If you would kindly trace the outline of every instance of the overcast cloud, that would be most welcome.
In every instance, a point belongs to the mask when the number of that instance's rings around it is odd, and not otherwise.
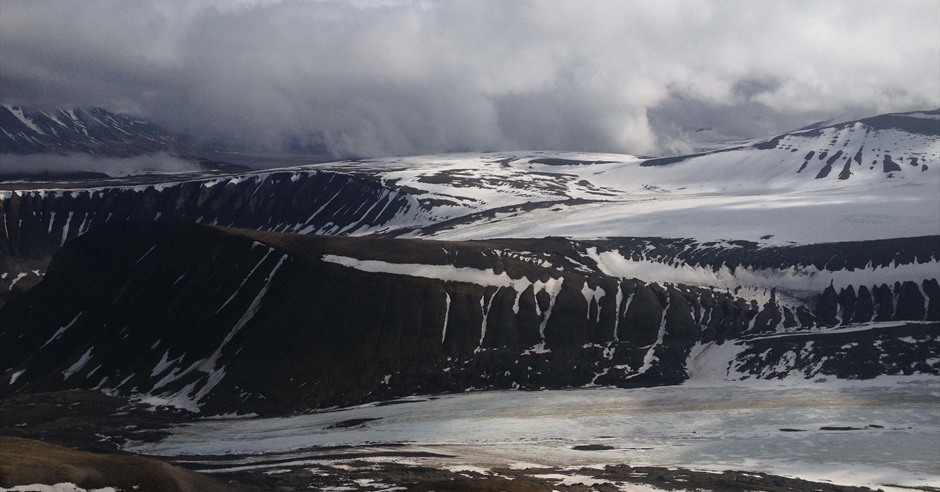
[[[289,136],[316,142],[321,134],[332,154],[371,156],[472,150],[539,149],[611,151],[651,155],[688,150],[690,134],[704,125],[728,136],[756,137],[833,117],[940,107],[940,4],[936,1],[613,1],[609,2],[503,1],[194,1],[69,1],[3,0],[0,12],[0,83],[3,103],[51,108],[93,105],[149,117],[174,129],[275,148]]]

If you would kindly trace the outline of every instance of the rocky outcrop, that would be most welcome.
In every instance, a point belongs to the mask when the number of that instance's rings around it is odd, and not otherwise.
[[[10,487],[4,490],[154,490],[180,492],[234,492],[238,489],[220,480],[186,470],[155,459],[136,456],[85,452],[36,440],[10,437],[0,437],[0,487]]]
[[[816,305],[801,305],[793,313],[773,292],[761,302],[730,290],[676,283],[649,282],[605,273],[584,245],[561,239],[460,242],[296,235],[158,222],[107,223],[69,242],[57,252],[44,281],[2,307],[3,326],[0,335],[3,393],[78,388],[106,390],[209,413],[247,412],[280,413],[417,394],[499,388],[541,389],[593,385],[645,386],[678,383],[688,378],[687,360],[701,347],[760,337],[827,323],[834,305],[836,320],[866,312],[864,296],[824,294]],[[872,313],[891,311],[889,319],[922,319],[937,309],[936,280],[923,289],[929,296],[924,314],[915,309],[915,289],[902,284],[872,293]],[[937,324],[925,325],[919,345],[937,352]],[[844,357],[826,353],[835,372],[851,361],[850,351]],[[940,373],[940,364],[908,364],[917,371]]]

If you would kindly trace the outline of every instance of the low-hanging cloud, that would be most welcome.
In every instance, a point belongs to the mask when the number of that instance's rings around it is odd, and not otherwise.
[[[0,176],[9,175],[44,173],[53,174],[64,174],[82,172],[102,173],[112,177],[119,177],[155,173],[171,173],[190,172],[200,170],[195,163],[174,157],[164,153],[155,153],[126,158],[110,157],[101,157],[85,154],[60,155],[56,154],[41,154],[21,155],[9,154],[3,156],[3,164],[0,168]]]
[[[539,149],[607,151],[652,154],[685,150],[689,133],[704,125],[731,136],[755,137],[835,116],[940,107],[940,10],[934,0],[900,2],[866,1],[604,1],[587,3],[554,1],[396,1],[374,2],[292,0],[157,0],[149,2],[3,0],[0,26],[3,102],[43,107],[95,105],[140,114],[193,134],[228,139],[276,150],[289,137],[314,135],[335,155],[373,156],[470,150]]]

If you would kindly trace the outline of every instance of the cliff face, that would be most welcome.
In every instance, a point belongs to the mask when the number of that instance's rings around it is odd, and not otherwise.
[[[248,228],[306,233],[348,233],[382,224],[403,212],[420,206],[405,195],[368,180],[338,173],[310,171],[259,174],[238,178],[205,178],[191,181],[93,188],[8,192],[2,205],[6,233],[0,245],[6,254],[42,256],[53,252],[67,240],[78,236],[96,226],[110,221],[133,220],[156,220],[190,222]]]
[[[939,374],[940,335],[936,321],[940,295],[935,278],[914,282],[915,275],[896,272],[897,284],[831,286],[805,302],[745,286],[736,290],[684,283],[647,282],[621,273],[611,254],[625,259],[642,251],[667,251],[677,245],[608,241],[578,242],[561,239],[458,242],[297,235],[157,222],[106,223],[67,243],[56,253],[43,282],[3,306],[0,342],[3,393],[93,387],[209,413],[280,413],[408,395],[490,388],[559,388],[592,385],[644,386],[676,383],[708,373],[724,379],[801,377],[870,377],[881,374],[921,372]],[[739,248],[736,271],[739,280],[766,256],[791,258],[790,264],[813,264],[811,251]],[[853,335],[820,328],[850,321],[893,320],[897,322],[862,325]],[[906,249],[934,255],[936,237],[906,242]]]
[[[0,239],[0,269],[6,274],[0,283],[0,303],[40,281],[51,255],[68,240],[75,238],[104,223],[131,220],[174,221],[213,224],[255,229],[326,234],[347,234],[375,229],[390,223],[406,225],[422,215],[422,204],[407,194],[355,176],[328,172],[309,171],[257,174],[239,178],[203,178],[190,181],[90,188],[6,192],[0,205],[4,229]],[[21,275],[18,285],[10,285]]]

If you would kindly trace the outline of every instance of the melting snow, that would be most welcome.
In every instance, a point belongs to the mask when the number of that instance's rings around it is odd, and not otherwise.
[[[11,376],[11,378],[9,383],[10,385],[14,384],[19,377],[23,374],[25,373],[25,369],[14,372]]]
[[[41,135],[46,135],[32,120],[25,116],[21,108],[15,107],[6,106],[10,113],[11,113],[21,122],[30,129],[35,132]]]
[[[505,272],[497,274],[492,270],[483,270],[445,265],[407,264],[392,263],[375,260],[364,260],[334,255],[324,255],[322,260],[329,263],[333,263],[371,273],[384,273],[434,279],[445,281],[469,283],[483,286],[504,287],[512,287],[517,293],[521,293],[533,283],[526,278],[513,279]]]
[[[870,264],[863,269],[818,270],[814,265],[804,266],[793,266],[786,269],[754,269],[739,265],[733,272],[724,264],[717,270],[707,267],[642,260],[627,259],[616,251],[597,252],[596,248],[588,248],[587,253],[597,264],[603,274],[620,278],[633,278],[661,283],[685,284],[732,290],[743,287],[760,290],[776,289],[786,292],[821,292],[831,285],[837,290],[848,286],[893,284],[897,281],[912,281],[920,285],[925,280],[936,278],[940,272],[940,261],[933,259],[925,262],[877,267]]]

